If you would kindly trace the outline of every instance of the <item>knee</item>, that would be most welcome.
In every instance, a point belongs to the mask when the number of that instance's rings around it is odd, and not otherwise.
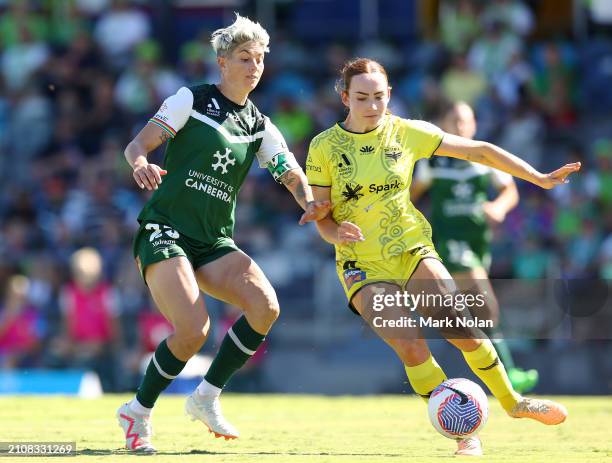
[[[471,352],[476,350],[481,345],[483,341],[480,339],[472,339],[466,338],[464,339],[447,339],[448,343],[449,342],[463,352]]]
[[[278,303],[274,303],[270,304],[267,304],[258,309],[258,316],[261,323],[270,326],[277,320],[280,314],[280,308]]]
[[[430,357],[430,352],[426,342],[422,339],[395,339],[391,340],[387,340],[388,344],[393,348],[404,364],[411,366],[419,365],[426,361]]]
[[[278,318],[280,314],[280,309],[279,304],[275,297],[259,301],[252,301],[245,306],[245,312],[249,314],[251,320],[256,320],[259,327],[263,327],[270,328]]]

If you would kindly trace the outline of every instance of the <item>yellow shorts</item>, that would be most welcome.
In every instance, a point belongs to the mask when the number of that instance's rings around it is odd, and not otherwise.
[[[442,261],[432,244],[411,249],[411,250],[383,261],[360,261],[356,260],[336,261],[336,268],[338,276],[349,302],[349,307],[353,312],[357,313],[351,303],[353,297],[357,291],[366,285],[383,281],[396,283],[403,289],[414,272],[420,261],[426,258],[433,258]]]

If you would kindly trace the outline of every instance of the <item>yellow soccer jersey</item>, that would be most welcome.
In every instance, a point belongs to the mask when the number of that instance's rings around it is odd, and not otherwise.
[[[429,158],[442,142],[443,132],[435,126],[423,121],[402,119],[388,114],[375,130],[361,134],[347,131],[337,124],[316,136],[311,143],[306,164],[306,174],[311,185],[331,188],[332,213],[335,222],[349,221],[360,226],[366,241],[336,246],[336,260],[383,260],[426,245],[431,246],[431,226],[410,201],[409,192],[415,162],[422,158]]]

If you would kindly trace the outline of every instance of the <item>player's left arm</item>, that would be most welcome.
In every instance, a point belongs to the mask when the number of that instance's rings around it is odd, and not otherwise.
[[[257,155],[261,167],[266,167],[276,181],[283,184],[292,194],[297,202],[305,211],[299,222],[301,225],[307,222],[320,220],[326,217],[332,204],[328,201],[315,201],[306,176],[293,154],[289,150],[283,136],[274,124],[266,116],[264,134]]]
[[[475,162],[495,168],[532,183],[546,189],[550,189],[562,184],[569,183],[567,177],[571,174],[580,170],[581,162],[567,164],[550,173],[542,173],[526,162],[514,155],[491,143],[469,139],[454,135],[445,133],[441,142],[434,154],[440,156],[446,156]]]
[[[329,213],[331,205],[330,201],[315,201],[313,195],[312,190],[308,183],[306,176],[302,169],[298,167],[290,170],[285,173],[279,178],[279,182],[283,184],[292,194],[297,202],[305,211],[298,224],[302,225],[308,222],[324,219]]]

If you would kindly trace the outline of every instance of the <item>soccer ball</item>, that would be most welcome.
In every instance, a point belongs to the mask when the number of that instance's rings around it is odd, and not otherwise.
[[[429,417],[435,429],[444,436],[451,439],[465,438],[477,434],[484,426],[488,418],[488,398],[480,386],[470,380],[462,378],[447,379],[436,387],[431,394],[428,405]]]

